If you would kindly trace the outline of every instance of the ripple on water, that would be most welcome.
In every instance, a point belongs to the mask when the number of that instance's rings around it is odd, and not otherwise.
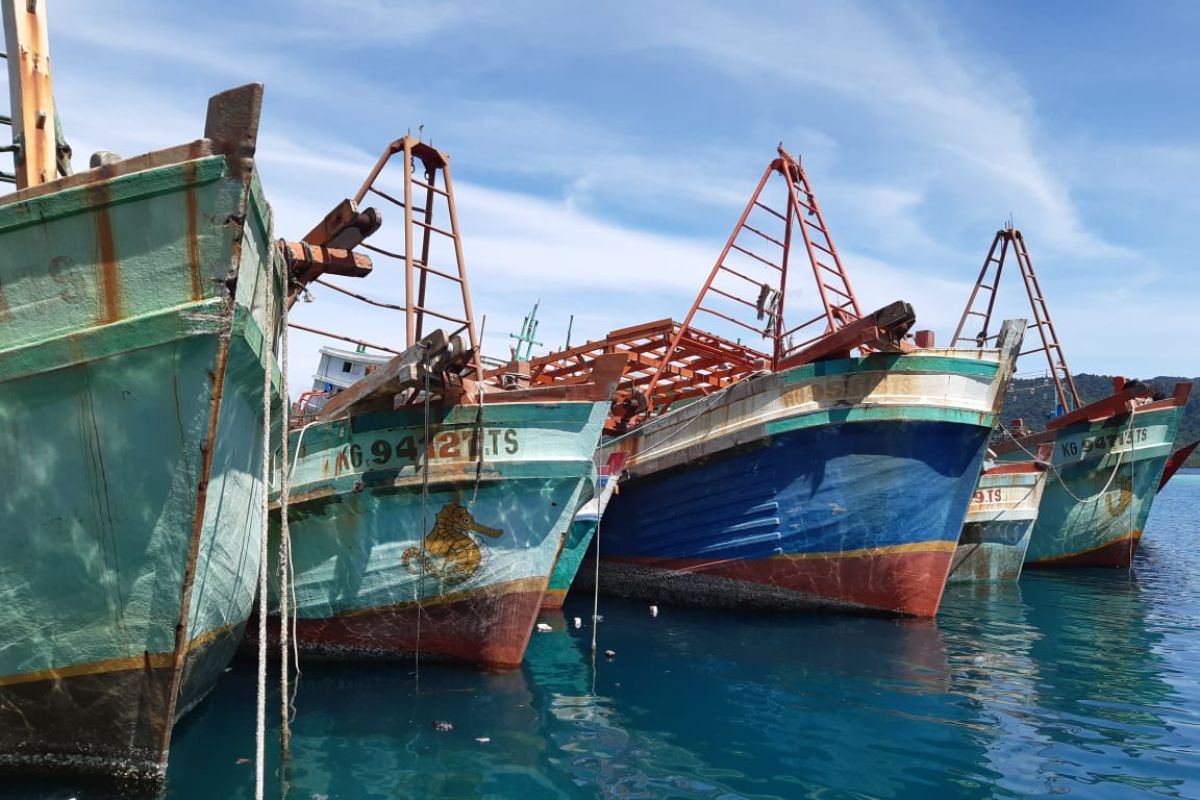
[[[1133,571],[1028,572],[1017,585],[951,586],[936,623],[847,617],[716,613],[662,606],[656,619],[640,604],[604,599],[600,646],[618,653],[593,665],[587,627],[534,635],[524,667],[501,675],[422,665],[418,684],[412,665],[304,665],[287,776],[291,798],[720,798],[1012,798],[1070,793],[1085,798],[1200,797],[1200,474],[1178,475],[1156,501]],[[175,800],[253,797],[253,766],[236,761],[253,753],[254,664],[239,662],[207,703],[177,729],[167,795]],[[0,798],[98,796],[62,787],[0,784]],[[590,599],[571,597],[565,615],[590,618]],[[434,720],[453,722],[453,731],[434,731]],[[275,775],[279,758],[272,751],[268,772]]]

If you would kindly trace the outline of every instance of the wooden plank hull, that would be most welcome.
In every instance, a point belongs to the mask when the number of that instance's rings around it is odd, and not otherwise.
[[[926,616],[935,615],[1002,394],[1011,373],[1013,350],[999,351],[934,351],[821,362],[751,379],[654,420],[634,432],[608,442],[600,455],[623,449],[630,478],[609,505],[601,554],[601,590],[659,601],[737,607],[820,608]]]
[[[421,409],[381,412],[316,424],[305,431],[296,468],[289,517],[298,606],[297,642],[304,653],[340,659],[419,657],[508,669],[520,664],[552,570],[571,521],[595,475],[592,457],[607,411],[607,402],[511,403],[487,404],[480,425],[475,407],[433,407],[428,443]],[[422,453],[428,453],[428,481],[422,479]],[[272,608],[279,608],[273,588]]]
[[[0,505],[0,647],[0,769],[159,780],[165,775],[172,724],[210,690],[232,654],[254,597],[259,561],[264,369],[275,369],[272,355],[263,351],[266,290],[281,284],[272,250],[269,213],[253,173],[238,174],[205,140],[143,158],[144,167],[109,177],[102,169],[0,200],[0,250],[18,257],[0,260],[0,451],[14,456],[0,464],[5,500]]]
[[[962,534],[955,552],[948,579],[949,583],[972,582],[1015,581],[1019,578],[1036,519],[1046,479],[1046,471],[1030,461],[986,470],[981,476],[962,528]]]
[[[1162,401],[1097,421],[1084,421],[1037,436],[1054,444],[1053,469],[1040,502],[1038,518],[1026,556],[1026,566],[1034,568],[1084,566],[1130,567],[1183,414],[1183,405]],[[1027,457],[1019,448],[1000,455],[1004,460]]]

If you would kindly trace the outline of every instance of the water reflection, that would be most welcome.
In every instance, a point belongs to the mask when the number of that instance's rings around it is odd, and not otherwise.
[[[290,798],[684,798],[978,798],[1043,796],[1068,792],[1088,798],[1200,797],[1200,572],[1200,486],[1172,482],[1158,499],[1133,571],[1028,572],[1018,584],[962,584],[948,590],[937,622],[765,614],[743,615],[667,607],[653,618],[645,604],[603,599],[597,664],[590,659],[590,598],[569,597],[563,616],[548,619],[554,630],[535,634],[522,669],[502,674],[422,666],[418,694],[411,664],[327,666],[308,661],[300,688],[288,788]],[[253,754],[254,664],[242,661],[221,682],[218,692],[176,730],[168,794],[176,799],[253,797],[253,764],[236,762]],[[0,783],[0,798],[71,797],[59,790],[16,792]],[[454,731],[437,732],[434,720],[453,722]],[[268,720],[277,722],[277,700],[270,697]],[[270,750],[269,774],[275,775],[278,757]]]

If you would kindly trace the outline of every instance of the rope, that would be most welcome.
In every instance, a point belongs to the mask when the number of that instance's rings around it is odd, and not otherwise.
[[[1126,451],[1120,451],[1113,469],[1104,487],[1096,494],[1087,498],[1080,498],[1071,491],[1058,469],[1051,461],[1045,461],[1041,459],[1034,453],[1028,450],[1001,422],[998,426],[1011,438],[1013,442],[1035,462],[1046,466],[1056,477],[1066,493],[1077,502],[1083,504],[1091,503],[1096,501],[1106,494],[1117,474]],[[1127,432],[1129,436],[1129,448],[1131,452],[1135,446],[1132,434],[1135,414],[1131,411]]]
[[[484,464],[484,444],[483,440],[484,430],[484,411],[485,399],[484,382],[478,381],[478,406],[477,410],[475,440],[477,451],[477,459],[473,492],[470,504],[472,507],[476,502]],[[486,315],[484,315],[481,323],[479,339],[482,343],[484,330],[486,326]]]
[[[1129,536],[1128,540],[1129,556],[1129,564],[1131,569],[1135,546],[1134,533],[1134,527],[1136,519],[1134,513],[1134,503],[1136,496],[1136,485],[1135,481],[1136,459],[1131,459],[1130,464],[1130,489],[1129,512]],[[1135,445],[1131,438],[1130,446],[1131,450]],[[1127,573],[1132,579],[1132,569]],[[1131,411],[1131,420],[1133,415]]]
[[[272,372],[269,355],[274,345],[268,341],[269,332],[264,330],[263,353],[264,363],[262,461],[262,496],[260,522],[260,551],[258,621],[258,659],[256,713],[256,743],[255,800],[264,800],[265,712],[267,657],[268,528],[269,492],[271,472],[271,440],[272,422],[271,383]],[[266,319],[270,320],[273,316],[273,292],[269,287],[265,293]]]
[[[594,581],[591,652],[593,660],[593,670],[597,649],[597,632],[599,617],[598,611],[600,546],[601,522],[602,515],[598,500],[597,505],[597,524],[594,538],[596,545]]]
[[[716,398],[723,397],[723,392],[719,391],[706,396],[703,400],[688,407],[701,406],[697,411],[695,416],[679,425],[676,429],[667,435],[660,441],[652,446],[629,456],[627,465],[638,463],[648,456],[656,453],[677,437],[680,433],[705,414],[711,406],[716,404]]]
[[[421,548],[419,580],[415,592],[417,611],[417,623],[414,656],[415,693],[419,695],[419,662],[422,627],[423,608],[421,598],[424,589],[426,576],[426,532],[428,528],[427,510],[429,487],[429,455],[432,443],[430,433],[430,382],[428,370],[423,370],[424,452],[422,460],[421,527],[419,532]]]
[[[280,334],[281,404],[281,458],[279,503],[280,525],[280,534],[278,566],[279,580],[280,667],[281,763],[285,765],[289,757],[291,697],[289,690],[290,673],[289,656],[289,620],[293,615],[291,578],[292,570],[288,508],[290,494],[289,455],[290,402],[287,377],[288,363],[288,334],[287,329],[288,311],[287,304],[288,278],[285,270],[283,277],[282,329]]]

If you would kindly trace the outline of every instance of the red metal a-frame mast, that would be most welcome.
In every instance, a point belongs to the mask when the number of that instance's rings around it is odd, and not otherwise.
[[[756,335],[768,344],[761,350],[749,345],[746,349],[763,360],[763,367],[777,371],[792,354],[863,315],[801,163],[780,146],[776,158],[769,163],[689,312],[669,344],[663,362],[647,386],[647,394],[653,397],[666,363],[674,357],[698,315],[705,314],[732,323]],[[798,231],[803,242],[822,306],[819,314],[790,329],[785,329],[784,317],[788,272],[793,237]],[[783,184],[773,206],[768,203],[768,183]],[[747,308],[755,314],[749,321]],[[796,336],[807,337],[795,344]]]
[[[618,431],[650,411],[663,412],[676,402],[720,390],[759,370],[774,371],[824,358],[848,355],[852,349],[902,351],[912,347],[901,339],[912,322],[912,310],[902,302],[863,316],[802,164],[781,147],[765,171],[682,324],[666,319],[613,331],[603,339],[530,360],[529,377],[533,384],[574,381],[594,358],[603,353],[621,352],[629,354],[609,431]],[[790,328],[785,323],[784,310],[794,239],[798,233],[816,285],[820,309],[814,316]],[[749,343],[698,329],[694,323],[700,315],[751,334]]]
[[[963,314],[952,338],[951,348],[962,342],[982,348],[997,337],[988,333],[1006,257],[1011,250],[1023,279],[1041,346],[1021,352],[1022,356],[1039,352],[1045,352],[1059,402],[1064,412],[1070,412],[1081,407],[1080,397],[1067,363],[1022,234],[1009,224],[996,233]],[[973,336],[963,334],[969,317],[976,317],[982,320],[979,332]]]
[[[447,340],[466,334],[470,370],[482,380],[477,329],[475,323],[447,153],[408,135],[389,143],[353,199],[343,201],[299,243],[284,243],[284,255],[290,260],[295,284],[317,283],[365,303],[405,314],[405,349],[412,347],[426,335],[426,320],[440,320],[455,326],[446,333]],[[370,259],[351,251],[358,246],[404,265],[405,302],[403,306],[366,297],[320,277],[327,274],[360,277],[372,270]],[[374,208],[358,209],[369,193],[399,209],[404,219],[399,233],[390,230],[387,245],[363,242],[381,227],[381,215]],[[389,352],[400,351],[290,322],[292,327]]]

